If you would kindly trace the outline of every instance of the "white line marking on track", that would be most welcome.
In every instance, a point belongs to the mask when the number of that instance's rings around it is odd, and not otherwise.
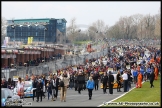
[[[107,104],[112,102],[116,100],[125,95],[137,87],[134,87],[127,92],[121,95],[114,99],[112,99],[112,100],[105,103],[107,106]],[[100,107],[104,105],[105,104],[102,104],[97,107]],[[142,83],[143,84],[145,81],[142,82]]]
[[[87,95],[83,94],[78,95],[77,93],[77,95],[73,95],[67,96],[65,97],[76,97],[79,96],[77,97],[82,96],[88,96],[88,93]],[[100,95],[104,96],[111,95],[109,94],[96,94],[98,95],[95,94],[91,96],[102,96]],[[120,94],[112,94],[115,95],[122,95]],[[58,97],[60,97],[59,95]]]

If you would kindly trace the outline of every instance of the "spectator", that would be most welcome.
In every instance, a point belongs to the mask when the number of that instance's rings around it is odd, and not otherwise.
[[[120,71],[118,71],[117,76],[116,80],[117,78],[117,84],[118,84],[117,88],[117,92],[121,92],[120,87],[121,89],[121,76]]]
[[[88,90],[89,100],[93,99],[92,98],[92,92],[94,88],[95,84],[92,78],[93,77],[89,77],[89,81],[88,79],[86,87]]]
[[[37,96],[37,102],[39,102],[39,96],[40,98],[40,102],[42,102],[42,94],[43,88],[41,82],[42,84],[41,79],[39,79],[36,87],[37,88],[36,92]]]
[[[150,88],[154,87],[153,82],[155,78],[155,76],[154,72],[151,72],[150,77],[150,86],[151,84]]]
[[[49,101],[50,94],[52,97],[52,86],[50,85],[52,85],[50,81],[46,83],[48,84],[46,85],[47,87],[48,99]]]
[[[20,98],[23,98],[24,96],[24,84],[20,76],[18,79],[17,87],[18,91],[18,96],[19,94]]]
[[[125,70],[124,73],[122,76],[123,80],[123,84],[124,92],[127,92],[128,80],[128,76]]]
[[[65,71],[60,77],[60,81],[63,81],[64,83],[63,87],[61,87],[61,88],[60,95],[61,93],[60,99],[62,103],[63,101],[66,102],[66,98],[67,88],[69,85],[69,80],[70,76],[68,71]]]
[[[114,76],[113,76],[111,71],[109,71],[109,78],[108,82],[109,86],[109,93],[112,94],[113,94],[113,90],[114,80]]]

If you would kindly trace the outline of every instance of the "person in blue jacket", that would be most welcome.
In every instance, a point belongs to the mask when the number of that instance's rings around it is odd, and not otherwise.
[[[150,80],[151,69],[148,65],[146,70],[147,74],[147,81]]]
[[[143,64],[142,66],[141,64],[140,71],[142,75],[142,80],[143,82],[144,74],[145,70],[143,69],[145,68]]]
[[[88,89],[89,99],[90,101],[92,98],[92,92],[95,86],[93,85],[95,85],[93,80],[92,77],[89,77],[89,81],[88,79],[86,87]]]
[[[133,69],[133,74],[134,84],[138,83],[137,82],[137,75],[138,73],[136,68]]]

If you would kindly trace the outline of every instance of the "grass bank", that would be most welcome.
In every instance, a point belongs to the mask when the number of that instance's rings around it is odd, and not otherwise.
[[[120,102],[120,106],[124,106],[124,107],[128,106],[132,106],[133,105],[128,105],[132,102],[135,102],[133,103],[135,107],[135,103],[137,106],[137,102],[145,102],[144,105],[145,107],[147,103],[149,103],[148,107],[149,106],[153,104],[153,106],[159,106],[157,105],[161,106],[161,94],[160,90],[161,92],[161,88],[160,81],[161,83],[160,75],[157,81],[156,79],[154,82],[154,88],[150,88],[150,82],[144,82],[142,86],[142,88],[136,88],[131,91],[122,97],[112,102],[117,102],[118,105]],[[109,105],[105,105],[107,106],[103,106],[105,107],[109,107]],[[114,105],[115,106],[117,106],[113,104],[111,107]],[[143,104],[139,105],[142,106],[142,105]]]

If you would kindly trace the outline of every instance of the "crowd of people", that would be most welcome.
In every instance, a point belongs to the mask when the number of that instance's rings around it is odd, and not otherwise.
[[[108,54],[104,56],[99,58],[95,58],[88,60],[85,61],[85,64],[76,66],[70,66],[66,68],[62,69],[59,70],[55,73],[50,72],[48,76],[43,75],[37,76],[36,77],[33,73],[29,78],[28,74],[24,80],[31,80],[33,83],[32,87],[36,89],[33,90],[33,102],[36,94],[37,99],[36,102],[42,101],[42,97],[46,98],[45,97],[45,93],[47,92],[48,100],[51,98],[52,101],[56,101],[58,96],[58,91],[60,91],[60,101],[65,102],[66,102],[67,89],[71,89],[78,92],[80,95],[82,90],[88,89],[88,93],[89,99],[90,101],[92,98],[92,93],[94,89],[95,91],[99,89],[99,83],[103,83],[103,94],[106,94],[107,86],[109,89],[109,94],[113,94],[113,90],[114,83],[117,83],[117,92],[122,92],[121,88],[123,87],[123,92],[128,92],[131,87],[132,83],[136,84],[137,89],[142,87],[142,81],[150,81],[150,88],[154,88],[153,81],[158,79],[159,72],[161,72],[161,53],[160,49],[144,46],[124,46],[120,45],[122,46],[115,46],[108,49]],[[7,88],[11,88],[11,86],[16,86],[16,84],[10,78],[7,83],[6,79],[2,79],[1,87]],[[23,84],[21,84],[21,78],[19,78],[19,82],[17,85],[21,92],[21,88],[23,88]],[[112,75],[116,72],[117,74],[115,79],[114,75]],[[149,53],[146,53],[148,49]],[[114,70],[109,70],[112,69]]]

